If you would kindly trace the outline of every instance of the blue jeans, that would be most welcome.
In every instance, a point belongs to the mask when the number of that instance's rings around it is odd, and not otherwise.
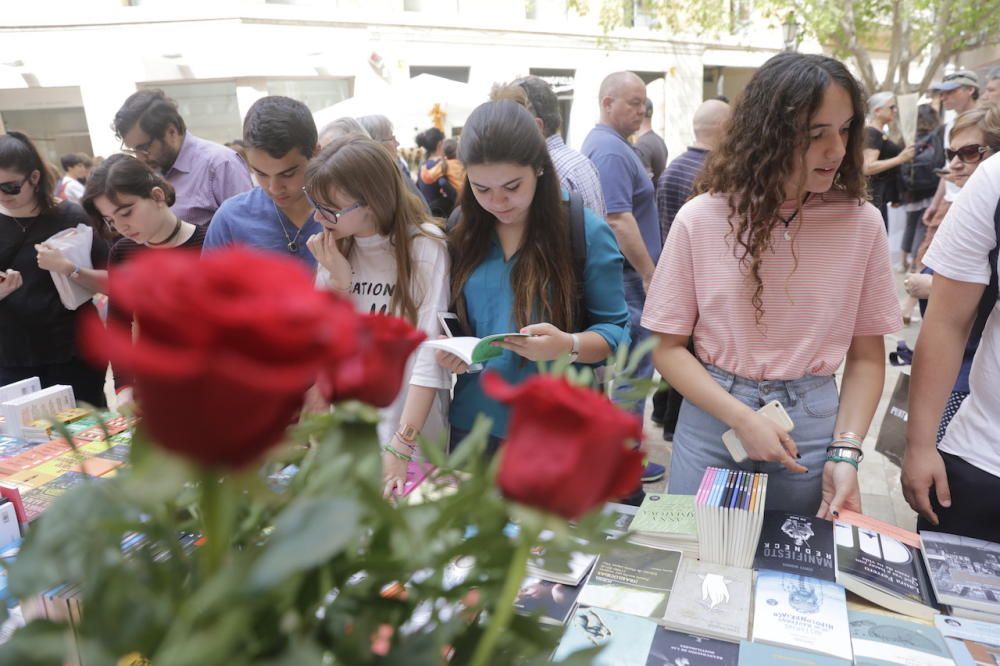
[[[755,381],[736,376],[713,366],[705,366],[709,373],[720,386],[743,403],[755,410],[775,399],[782,403],[795,425],[791,433],[802,459],[798,461],[809,470],[804,474],[791,473],[778,463],[747,460],[740,465],[734,461],[722,443],[722,434],[729,429],[727,425],[686,400],[682,405],[674,436],[667,491],[677,494],[696,494],[706,467],[712,466],[768,473],[766,509],[777,509],[811,515],[817,511],[821,502],[821,482],[827,447],[833,439],[839,405],[839,393],[833,376],[807,376],[791,381]]]
[[[649,331],[641,327],[641,319],[646,296],[641,276],[633,270],[626,270],[623,278],[625,298],[629,311],[631,344],[630,349],[634,349],[651,335]],[[633,376],[637,379],[651,379],[653,374],[652,354],[648,353],[643,356]],[[619,401],[622,407],[638,415],[642,418],[644,413],[645,397],[636,401]],[[618,389],[620,391],[628,390],[629,385],[622,383]]]

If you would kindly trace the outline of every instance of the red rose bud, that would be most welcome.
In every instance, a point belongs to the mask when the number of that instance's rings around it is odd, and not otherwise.
[[[415,328],[402,318],[380,314],[369,314],[360,317],[359,351],[349,358],[337,360],[328,365],[319,380],[318,387],[326,399],[334,403],[349,400],[358,400],[377,407],[386,407],[392,404],[400,390],[405,376],[408,359],[426,337],[425,333]]]
[[[104,328],[95,315],[84,319],[80,338],[84,353],[101,368],[109,361],[117,368],[132,375],[135,394],[142,411],[145,427],[158,444],[199,463],[214,466],[240,466],[250,463],[279,440],[301,406],[304,393],[331,357],[347,358],[358,349],[358,316],[349,302],[314,288],[312,275],[294,259],[236,248],[206,254],[177,250],[148,252],[111,271],[109,295],[113,311],[133,314],[139,333],[133,342],[130,317],[112,316]]]
[[[622,497],[639,486],[643,462],[643,454],[629,443],[642,440],[642,426],[638,418],[617,408],[602,393],[572,385],[564,378],[538,374],[515,386],[507,384],[499,374],[489,372],[482,377],[483,388],[487,395],[511,407],[508,435],[500,453],[501,457],[497,481],[502,493],[510,499],[571,519],[579,517],[609,500]]]

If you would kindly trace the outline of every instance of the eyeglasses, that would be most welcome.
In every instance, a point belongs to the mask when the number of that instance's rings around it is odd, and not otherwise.
[[[977,163],[981,161],[986,153],[991,149],[989,147],[977,144],[971,144],[962,147],[956,150],[946,149],[946,155],[949,162],[956,157],[963,163]]]
[[[122,143],[120,148],[121,152],[134,156],[141,154],[149,158],[151,146],[157,139],[154,138],[149,141],[131,148]]]
[[[302,190],[311,206],[317,211],[321,217],[332,224],[336,225],[342,216],[354,210],[365,206],[364,202],[358,202],[338,211],[323,205],[319,204],[312,199],[305,187]]]
[[[23,187],[28,181],[27,175],[20,183],[13,181],[11,181],[0,183],[0,192],[10,195],[19,195]]]
[[[889,108],[890,110],[894,112],[898,111],[898,106],[896,105],[891,105]]]

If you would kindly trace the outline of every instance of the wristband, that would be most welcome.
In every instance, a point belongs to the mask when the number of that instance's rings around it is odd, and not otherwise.
[[[854,467],[856,471],[859,471],[859,467],[858,462],[851,458],[844,457],[838,456],[827,456],[826,461],[829,462],[845,462],[850,464]]]
[[[578,334],[575,333],[571,334],[572,344],[571,350],[569,355],[570,361],[575,362],[579,355],[580,351],[580,339]]]
[[[839,457],[847,457],[859,463],[863,461],[864,457],[864,454],[861,450],[850,447],[844,447],[832,446],[827,448],[827,454]]]
[[[381,447],[383,452],[388,453],[401,460],[405,462],[413,462],[412,456],[407,455],[400,452],[390,445],[386,444]]]

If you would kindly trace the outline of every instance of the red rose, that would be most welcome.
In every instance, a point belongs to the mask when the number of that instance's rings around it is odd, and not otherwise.
[[[507,384],[498,373],[486,373],[482,379],[485,393],[512,408],[507,438],[502,448],[497,482],[504,495],[510,499],[572,519],[580,516],[609,500],[622,497],[639,486],[643,462],[643,454],[628,443],[642,439],[642,426],[638,418],[615,407],[603,394],[571,384],[564,378],[547,375],[536,375],[515,386]]]
[[[425,338],[425,333],[415,328],[402,318],[380,314],[368,314],[360,317],[360,329],[358,339],[358,351],[351,357],[334,363],[326,368],[317,384],[324,397],[333,402],[355,399],[377,407],[387,407],[394,401],[400,390],[409,357]]]
[[[349,302],[314,288],[312,275],[294,259],[237,248],[213,252],[202,258],[198,253],[181,250],[147,252],[111,272],[109,296],[113,311],[133,313],[139,330],[134,342],[130,320],[111,316],[105,329],[95,315],[84,320],[81,343],[86,354],[101,367],[108,362],[133,376],[136,399],[142,409],[144,425],[158,444],[208,466],[240,466],[251,462],[280,439],[302,403],[304,392],[315,380],[320,368],[357,351],[357,315]]]

